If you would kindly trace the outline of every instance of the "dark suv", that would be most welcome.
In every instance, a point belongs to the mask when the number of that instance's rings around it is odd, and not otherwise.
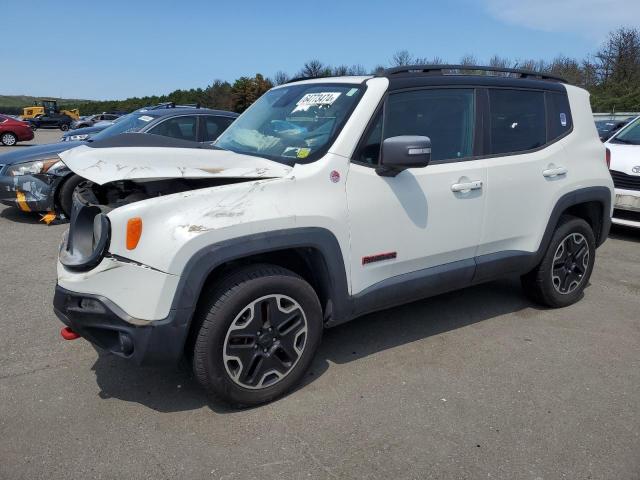
[[[68,130],[73,121],[71,117],[65,114],[60,114],[55,113],[51,114],[45,114],[39,115],[33,118],[28,120],[33,130],[40,128],[58,128],[63,131]]]
[[[89,142],[106,140],[120,134],[133,133],[146,133],[176,139],[185,147],[202,147],[215,140],[235,119],[239,115],[233,112],[201,108],[176,106],[169,108],[146,109],[142,111],[137,111],[120,118],[117,122],[94,135],[86,141],[70,141],[36,146],[0,155],[0,202],[13,206],[18,206],[21,210],[40,212],[51,211],[63,213],[69,217],[71,206],[71,196],[77,185],[84,180],[80,177],[73,174],[57,156],[62,152]]]

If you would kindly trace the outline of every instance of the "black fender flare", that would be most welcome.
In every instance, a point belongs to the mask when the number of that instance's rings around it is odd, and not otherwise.
[[[202,290],[206,281],[215,269],[227,263],[255,255],[292,249],[309,248],[317,250],[322,258],[324,271],[319,273],[318,277],[326,290],[331,301],[331,315],[341,318],[350,315],[348,282],[344,257],[338,241],[334,234],[327,229],[316,227],[300,227],[259,233],[227,240],[204,247],[191,257],[182,271],[171,308],[176,311],[191,312],[190,318],[194,312]]]
[[[600,203],[602,208],[601,215],[602,222],[597,231],[594,231],[597,241],[598,248],[607,238],[611,225],[611,204],[612,194],[610,188],[603,186],[596,186],[582,188],[568,193],[564,195],[558,200],[551,213],[550,218],[541,241],[537,254],[538,262],[546,251],[554,231],[562,214],[570,208],[582,204],[593,202]]]

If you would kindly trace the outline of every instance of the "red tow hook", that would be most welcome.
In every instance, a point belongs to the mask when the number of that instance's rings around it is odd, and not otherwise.
[[[70,328],[69,327],[65,327],[61,329],[60,333],[63,339],[68,340],[74,340],[80,338],[80,335],[75,332]]]

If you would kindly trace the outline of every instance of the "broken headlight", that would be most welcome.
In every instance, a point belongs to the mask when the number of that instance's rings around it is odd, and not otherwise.
[[[53,173],[61,168],[66,168],[65,164],[57,157],[53,158],[40,160],[10,165],[6,171],[6,175],[11,176],[31,175],[36,174],[41,174],[49,172]]]
[[[83,141],[88,139],[90,135],[91,134],[73,134],[66,136],[62,137],[61,141]]]

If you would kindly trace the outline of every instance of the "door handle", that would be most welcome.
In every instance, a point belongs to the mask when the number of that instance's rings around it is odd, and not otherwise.
[[[551,178],[558,176],[566,175],[568,171],[566,168],[562,167],[557,167],[553,168],[550,168],[545,170],[544,169],[542,173],[544,177]]]
[[[453,192],[460,193],[458,192],[464,193],[468,192],[472,190],[477,190],[482,188],[483,182],[481,181],[471,181],[473,182],[458,183],[451,185],[451,191]]]

